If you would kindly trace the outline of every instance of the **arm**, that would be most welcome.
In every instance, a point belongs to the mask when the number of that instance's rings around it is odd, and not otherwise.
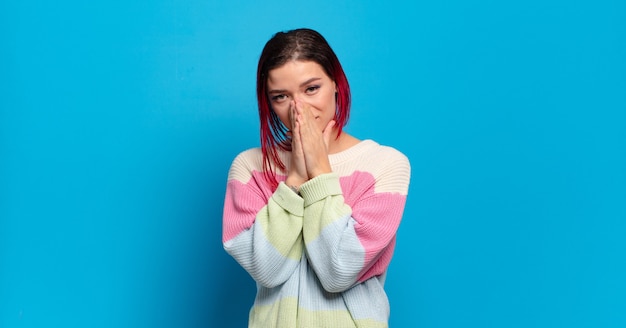
[[[291,275],[299,263],[302,252],[302,230],[303,200],[284,184],[280,183],[278,187],[266,202],[262,188],[257,181],[264,181],[262,177],[250,176],[249,170],[242,170],[240,161],[236,160],[233,164],[227,185],[223,216],[223,244],[225,249],[253,278],[257,283],[270,288],[284,283]]]
[[[359,187],[351,191],[359,195],[350,195],[352,207],[346,204],[339,179],[336,174],[325,174],[311,180],[302,186],[301,190],[305,203],[303,230],[305,245],[310,262],[325,289],[331,292],[341,292],[360,282],[385,272],[393,254],[396,232],[402,218],[410,176],[410,167],[407,159],[403,156],[399,156],[382,173],[375,177],[368,173],[356,172],[351,176],[343,178],[358,181]]]

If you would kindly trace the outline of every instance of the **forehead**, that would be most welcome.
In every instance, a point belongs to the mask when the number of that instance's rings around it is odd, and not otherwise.
[[[290,61],[281,66],[271,70],[268,73],[268,85],[273,86],[271,85],[293,84],[293,83],[298,84],[313,78],[330,79],[325,72],[321,65],[313,61],[293,60],[295,61]]]

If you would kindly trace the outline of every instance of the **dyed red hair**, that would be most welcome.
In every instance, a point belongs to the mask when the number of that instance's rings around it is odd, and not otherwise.
[[[321,66],[325,72],[335,83],[337,89],[335,118],[338,137],[347,123],[350,109],[350,90],[347,78],[335,53],[322,35],[314,30],[303,28],[277,33],[265,44],[258,63],[257,74],[257,97],[260,121],[260,132],[264,174],[269,183],[275,188],[278,184],[276,169],[286,170],[285,164],[281,160],[278,154],[279,149],[286,151],[291,151],[290,140],[287,136],[288,129],[284,125],[272,109],[270,99],[267,92],[267,83],[269,71],[280,67],[289,61],[298,60],[315,62]]]

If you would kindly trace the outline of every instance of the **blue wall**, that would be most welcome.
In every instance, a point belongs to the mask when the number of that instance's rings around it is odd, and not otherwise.
[[[323,32],[338,54],[352,84],[354,104],[348,131],[359,138],[371,138],[404,151],[412,161],[413,173],[408,202],[387,284],[392,307],[391,327],[626,327],[626,4],[622,1],[439,1],[398,3],[363,1],[280,2],[276,1],[33,1],[3,0],[0,11],[0,327],[243,327],[255,291],[251,279],[221,248],[221,209],[229,163],[240,150],[259,145],[254,89],[255,65],[263,44],[275,31],[308,26]]]

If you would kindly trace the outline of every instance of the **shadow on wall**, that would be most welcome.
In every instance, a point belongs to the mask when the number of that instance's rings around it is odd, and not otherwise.
[[[134,269],[120,269],[131,274],[134,279],[131,293],[133,313],[128,315],[129,327],[141,326],[198,328],[202,327],[237,328],[247,326],[249,310],[254,300],[256,289],[254,281],[224,249],[222,242],[222,212],[229,167],[236,155],[255,142],[256,127],[243,127],[247,132],[231,134],[224,127],[243,125],[238,121],[214,120],[194,123],[190,126],[159,137],[164,140],[153,161],[159,163],[158,170],[149,174],[149,181],[158,181],[147,190],[140,208],[147,219],[138,225],[136,234],[142,234],[143,247],[138,255],[144,262],[132,264]]]
[[[213,314],[209,321],[209,326],[214,327],[235,328],[246,327],[248,323],[248,314],[254,300],[256,288],[252,279],[246,271],[244,270],[229,256],[226,254],[216,261],[220,268],[215,285],[217,288],[212,298],[213,305]]]
[[[200,253],[196,250],[197,258],[186,261],[190,271],[189,278],[189,283],[197,286],[189,286],[189,291],[196,296],[187,302],[193,302],[196,308],[193,312],[198,316],[190,326],[197,327],[203,327],[238,328],[247,326],[249,310],[253,303],[256,291],[255,283],[248,273],[223,249],[222,238],[222,213],[228,170],[232,161],[237,154],[250,146],[244,146],[252,140],[249,136],[240,136],[241,140],[230,140],[214,153],[200,161],[204,163],[203,178],[194,180],[200,198],[195,206],[204,207],[204,215],[199,219],[208,221],[203,229],[205,236],[201,236],[197,232],[189,231],[189,235],[195,235],[203,249]],[[249,139],[244,143],[243,138]]]

